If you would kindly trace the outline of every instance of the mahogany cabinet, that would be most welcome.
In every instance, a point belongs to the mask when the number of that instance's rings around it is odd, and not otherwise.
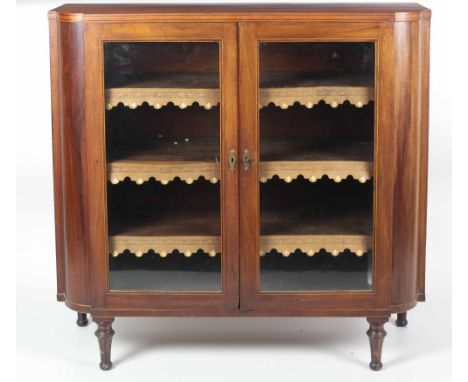
[[[416,4],[374,4],[312,5],[177,6],[173,5],[65,5],[49,12],[50,31],[58,299],[78,313],[78,325],[86,325],[88,313],[97,324],[102,369],[109,370],[113,318],[130,316],[363,316],[370,322],[371,369],[380,370],[384,327],[391,314],[398,313],[397,326],[406,326],[406,312],[425,299],[425,251],[427,178],[429,37],[430,10]]]

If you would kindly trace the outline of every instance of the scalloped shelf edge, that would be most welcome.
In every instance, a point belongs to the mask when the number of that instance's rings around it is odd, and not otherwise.
[[[110,253],[113,257],[117,257],[122,254],[126,251],[128,251],[136,257],[140,258],[144,255],[150,253],[148,252],[153,252],[163,258],[176,252],[183,254],[187,258],[200,251],[203,251],[204,254],[208,254],[210,257],[214,257],[220,254],[220,249],[214,249],[208,250],[201,248],[194,250],[190,250],[188,249],[181,252],[178,248],[174,248],[171,250],[167,248],[163,249],[159,249],[155,250],[154,248],[148,248],[144,250],[143,249],[129,248],[121,249],[114,250]]]
[[[301,251],[309,256],[313,256],[322,250],[328,252],[333,256],[337,256],[347,250],[355,254],[359,257],[373,248],[373,239],[371,235],[353,234],[330,234],[328,235],[318,234],[312,235],[262,235],[260,239],[260,256],[264,255],[269,252],[275,250],[286,257],[297,251]]]
[[[213,184],[217,184],[220,180],[218,174],[208,174],[195,174],[185,175],[177,174],[169,175],[165,174],[164,178],[157,175],[131,175],[127,174],[119,175],[112,174],[108,175],[108,181],[115,185],[123,181],[127,178],[139,185],[140,185],[153,179],[163,185],[166,185],[173,181],[177,178],[184,182],[188,184],[192,184],[196,181],[200,180],[204,180],[208,181]]]
[[[161,109],[171,103],[183,110],[196,104],[195,103],[209,111],[220,104],[219,100],[210,102],[199,100],[191,100],[179,101],[175,100],[161,101],[146,100],[119,100],[111,102],[107,102],[105,106],[106,110],[111,110],[120,104],[133,110],[141,106],[145,103],[157,110]],[[332,108],[336,108],[348,101],[357,108],[361,108],[373,101],[372,99],[367,100],[357,99],[355,100],[347,98],[341,99],[332,98],[328,99],[324,98],[313,100],[304,100],[282,101],[274,99],[264,101],[259,104],[259,109],[267,107],[271,104],[282,109],[286,109],[293,106],[297,103],[309,109],[311,109],[322,101],[326,104],[330,105]]]
[[[192,96],[161,96],[157,97],[148,95],[120,95],[116,94],[110,95],[106,95],[106,101],[105,106],[106,110],[110,110],[121,104],[131,109],[135,109],[145,103],[158,110],[170,103],[182,109],[189,107],[196,103],[207,110],[209,110],[220,104],[219,94],[208,94],[201,96],[197,94]],[[314,97],[307,95],[303,97],[297,96],[285,96],[281,95],[275,96],[262,96],[262,89],[260,92],[259,108],[261,109],[272,104],[283,109],[287,109],[297,103],[310,109],[322,102],[329,105],[334,109],[348,101],[357,108],[361,108],[373,101],[373,95],[368,94],[348,95],[318,95]]]
[[[326,177],[335,181],[335,183],[339,183],[343,180],[346,180],[349,176],[361,183],[366,183],[372,179],[372,174],[366,173],[353,174],[348,172],[342,171],[327,171],[329,172],[317,173],[309,173],[303,174],[301,173],[293,175],[286,175],[275,173],[270,173],[266,176],[261,176],[258,180],[262,183],[266,183],[267,181],[272,179],[276,176],[280,179],[284,180],[286,183],[290,183],[295,180],[302,176],[305,179],[310,181],[308,182],[314,183]]]
[[[277,98],[273,99],[263,100],[258,104],[260,109],[267,107],[271,104],[284,110],[287,109],[297,103],[309,109],[311,109],[322,101],[326,104],[330,105],[332,108],[336,108],[343,104],[347,101],[353,105],[357,108],[361,108],[370,103],[374,99],[366,99],[358,98],[354,99],[349,97],[340,98],[332,97],[323,97],[310,100],[310,99],[281,100]]]
[[[205,108],[206,110],[210,110],[214,107],[219,106],[219,100],[214,100],[210,102],[202,100],[179,100],[181,101],[169,100],[164,101],[158,100],[133,100],[125,101],[119,100],[111,102],[106,102],[106,110],[110,110],[116,107],[120,104],[124,106],[128,107],[132,110],[142,106],[145,103],[157,110],[168,105],[170,102],[181,109],[185,109],[188,107],[192,106],[196,103],[201,107]]]
[[[361,247],[357,246],[348,246],[340,247],[336,246],[332,247],[333,249],[328,248],[324,247],[319,248],[318,246],[314,248],[307,249],[295,247],[291,247],[288,249],[283,248],[279,250],[275,245],[270,247],[265,247],[269,249],[268,250],[264,247],[259,253],[260,256],[263,257],[274,250],[279,253],[284,257],[288,257],[298,251],[307,256],[312,257],[314,256],[322,250],[328,253],[334,257],[342,254],[348,250],[352,253],[356,255],[357,257],[361,257],[372,249],[370,246],[365,246]]]
[[[163,185],[166,185],[177,178],[188,184],[192,184],[196,181],[203,180],[209,181],[213,184],[220,182],[219,175],[208,174],[182,175],[180,174],[168,176],[165,174],[164,178],[157,175],[127,175],[129,174],[117,175],[111,173],[108,177],[108,181],[115,185],[126,180],[127,178],[139,185],[140,185],[153,179]],[[333,180],[337,183],[350,177],[362,183],[366,183],[372,179],[372,174],[366,173],[353,174],[348,172],[341,171],[328,171],[330,172],[307,174],[284,175],[275,173],[271,173],[266,176],[262,175],[259,179],[260,183],[265,183],[276,176],[288,183],[299,178],[301,176],[313,183],[326,177]]]
[[[259,253],[261,258],[274,250],[281,254],[284,257],[288,257],[292,254],[299,251],[303,254],[312,257],[323,250],[335,257],[342,254],[347,250],[359,257],[361,257],[372,249],[371,247],[354,247],[352,246],[342,247],[338,249],[328,249],[324,247],[312,249],[304,250],[304,248],[297,248],[289,250],[283,249],[280,251],[274,246],[265,251],[264,247]],[[141,249],[129,248],[115,250],[110,253],[113,257],[117,257],[127,251],[134,255],[135,257],[140,258],[146,254],[152,252],[164,258],[177,252],[182,254],[188,258],[202,250],[204,254],[208,254],[211,258],[221,254],[219,249],[206,250],[202,248],[199,248],[195,250],[190,250],[180,251],[179,249],[175,248],[171,250],[165,250],[149,248],[145,250]]]

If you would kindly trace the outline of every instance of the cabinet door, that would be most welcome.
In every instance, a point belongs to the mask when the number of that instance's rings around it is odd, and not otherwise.
[[[237,148],[237,29],[234,24],[210,23],[104,23],[87,25],[85,51],[87,67],[87,122],[95,127],[95,135],[88,142],[91,148],[88,161],[95,174],[93,191],[96,202],[90,218],[95,228],[91,245],[94,275],[93,302],[94,308],[119,309],[158,309],[173,310],[238,307],[238,190],[235,156]]]
[[[391,29],[370,23],[281,23],[261,22],[240,24],[240,151],[244,163],[240,170],[241,262],[241,307],[252,309],[324,310],[360,310],[389,304],[388,279],[391,267],[391,226],[393,170],[392,157],[393,134],[391,120],[392,79],[386,72],[392,60]]]

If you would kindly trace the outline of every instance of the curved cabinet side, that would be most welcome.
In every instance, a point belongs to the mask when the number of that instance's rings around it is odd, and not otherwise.
[[[418,280],[417,289],[418,295],[417,297],[418,301],[425,301],[425,278],[426,246],[427,205],[428,169],[428,143],[429,134],[428,130],[429,120],[429,66],[430,58],[429,54],[430,50],[430,18],[426,17],[419,22],[419,34],[420,32],[419,45],[420,72],[419,81],[420,131],[420,166],[419,199],[419,217],[418,248]]]
[[[428,58],[425,52],[428,42],[422,33],[421,23],[428,23],[422,18],[420,21],[402,22],[396,22],[394,31],[395,47],[395,72],[396,84],[395,115],[395,126],[397,139],[396,176],[394,192],[394,211],[392,277],[392,305],[415,304],[424,285],[421,278],[424,274],[425,242],[425,224],[427,169],[427,120],[424,116],[427,110],[422,110],[423,106],[427,106],[427,62]]]
[[[64,233],[63,220],[63,203],[62,180],[61,151],[60,104],[60,78],[59,52],[58,29],[59,25],[56,20],[52,19],[49,22],[50,59],[51,93],[52,121],[53,168],[54,188],[54,205],[55,227],[56,262],[57,282],[57,300],[64,301],[66,292],[65,285]]]
[[[60,108],[60,132],[59,143],[56,147],[58,152],[55,163],[55,169],[59,174],[56,178],[61,180],[61,207],[63,220],[59,222],[58,231],[63,230],[63,251],[61,256],[58,252],[58,261],[63,261],[65,291],[66,289],[65,301],[69,307],[89,305],[88,300],[89,271],[88,266],[87,229],[87,200],[86,145],[84,130],[84,66],[83,23],[59,23],[57,26],[58,63],[57,70],[60,74],[59,92]]]

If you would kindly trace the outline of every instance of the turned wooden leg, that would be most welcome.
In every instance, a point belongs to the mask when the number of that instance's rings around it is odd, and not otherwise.
[[[77,314],[77,318],[76,322],[78,326],[83,327],[87,326],[88,324],[87,314],[85,313],[78,312]]]
[[[396,322],[396,326],[400,327],[404,327],[407,326],[408,323],[407,318],[407,312],[401,312],[403,313],[398,313],[397,316]]]
[[[111,359],[111,344],[114,331],[111,325],[115,318],[107,318],[103,319],[99,318],[92,318],[97,325],[97,329],[95,333],[98,339],[100,350],[100,358],[101,356],[100,368],[103,370],[107,370],[111,369],[112,365]]]
[[[384,329],[384,324],[388,321],[388,317],[384,317],[374,318],[369,317],[367,320],[371,326],[367,332],[369,338],[371,351],[371,361],[369,365],[371,369],[377,371],[382,368],[381,356],[382,352],[382,347],[384,339],[386,335],[386,331]]]

